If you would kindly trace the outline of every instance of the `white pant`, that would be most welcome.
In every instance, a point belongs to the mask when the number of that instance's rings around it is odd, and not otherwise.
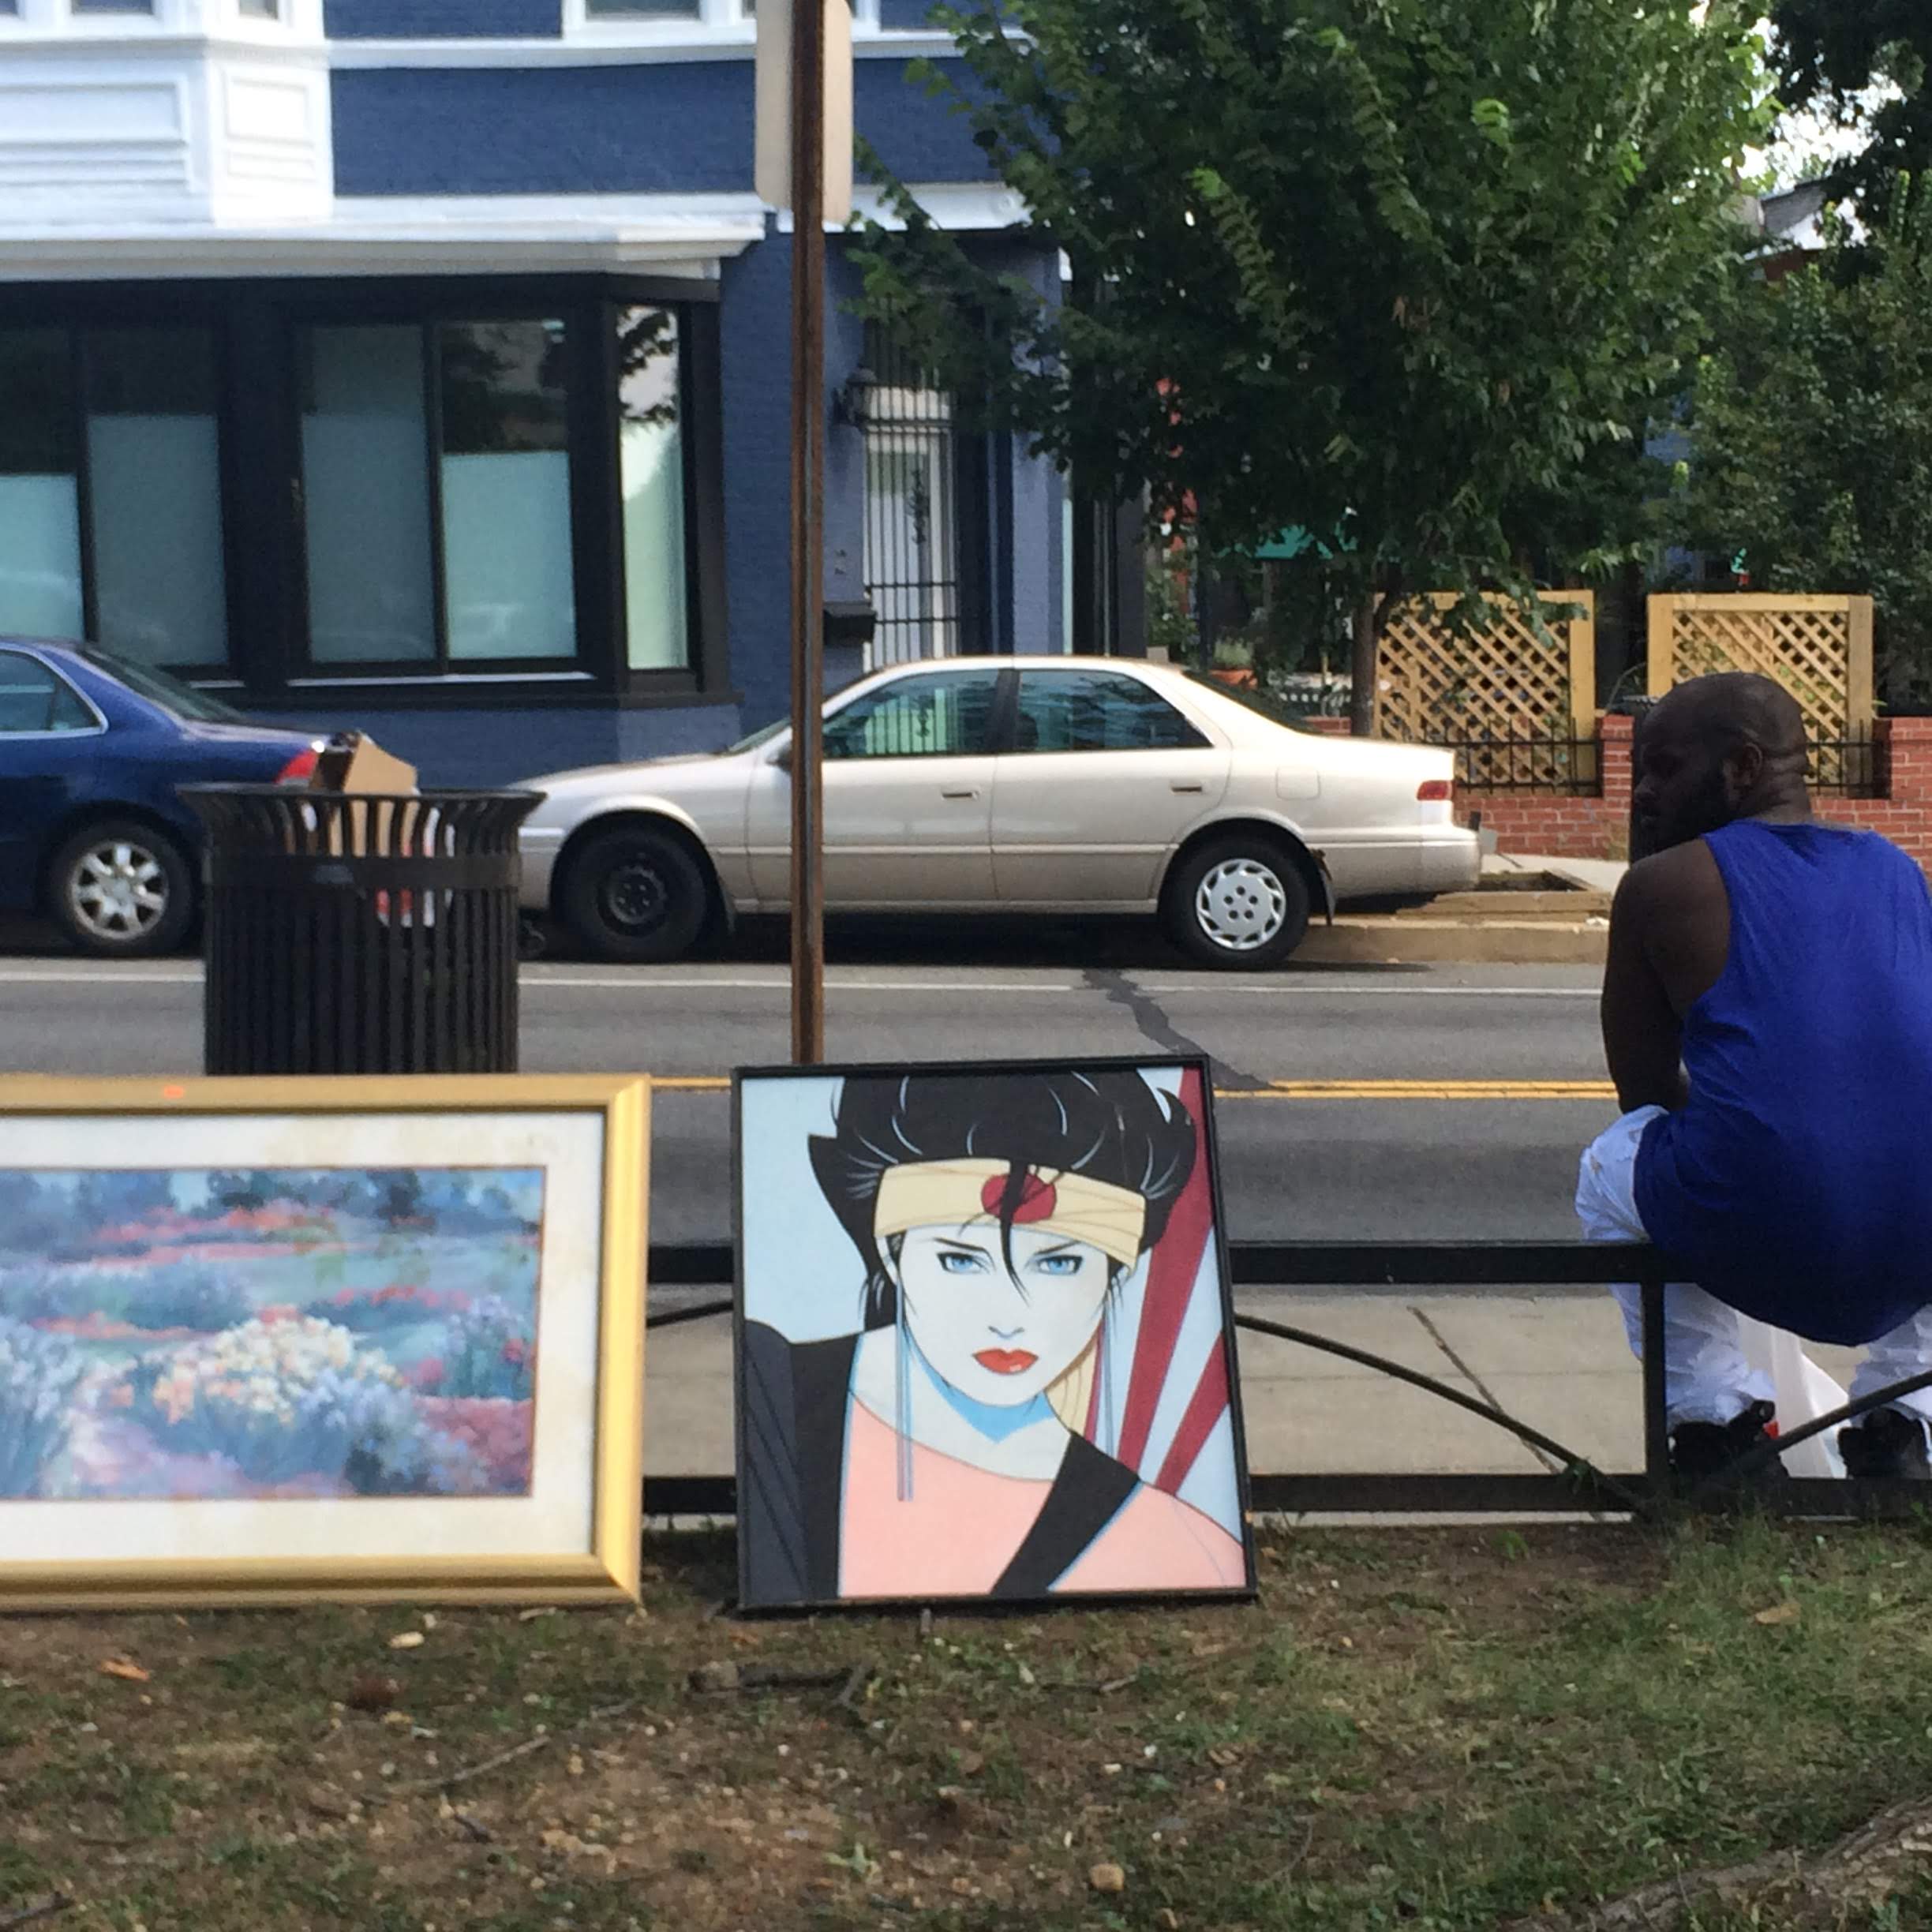
[[[1670,1421],[1728,1422],[1755,1400],[1774,1400],[1771,1378],[1747,1357],[1747,1331],[1762,1328],[1694,1284],[1679,1283],[1667,1287],[1664,1302],[1665,1403]],[[1664,1110],[1653,1106],[1626,1114],[1597,1140],[1582,1155],[1575,1205],[1586,1241],[1608,1242],[1647,1241],[1634,1200],[1634,1167],[1643,1129]],[[1868,1345],[1849,1391],[1854,1399],[1932,1368],[1932,1308],[1927,1308]],[[1631,1350],[1642,1357],[1642,1294],[1636,1284],[1615,1286]],[[1932,1388],[1903,1398],[1897,1405],[1932,1421]]]

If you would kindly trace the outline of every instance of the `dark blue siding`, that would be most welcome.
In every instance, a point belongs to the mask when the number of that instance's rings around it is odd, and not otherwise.
[[[344,196],[747,191],[751,188],[754,116],[752,63],[743,60],[541,69],[342,69],[332,75],[336,188]],[[858,61],[855,75],[855,119],[891,170],[907,182],[985,181],[991,174],[966,124],[905,79],[905,63],[897,58]]]
[[[725,539],[729,588],[729,654],[732,680],[743,695],[747,730],[784,713],[789,703],[789,305],[792,241],[776,235],[723,265],[721,296]],[[832,380],[842,380],[844,373],[833,365]]]
[[[559,37],[561,33],[561,0],[325,0],[325,32],[331,39],[433,37],[493,38]]]
[[[854,69],[854,117],[858,130],[877,151],[884,163],[900,180],[908,182],[977,182],[994,178],[990,166],[972,139],[971,129],[964,115],[953,110],[949,95],[934,95],[907,78],[907,63],[896,57],[857,60]],[[934,63],[949,79],[972,86],[964,62],[951,60]]]
[[[331,77],[337,192],[344,195],[503,194],[750,190],[754,125],[751,63],[743,61],[564,69],[339,70]]]

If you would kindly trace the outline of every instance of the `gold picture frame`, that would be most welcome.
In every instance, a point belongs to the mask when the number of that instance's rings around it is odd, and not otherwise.
[[[388,1602],[570,1604],[635,1601],[639,1590],[650,1088],[644,1077],[477,1076],[174,1080],[0,1077],[0,1611]],[[6,1421],[9,1339],[15,1387],[71,1387],[73,1410],[58,1452],[39,1460],[25,1423]],[[313,1471],[283,1466],[318,1440],[342,1447],[343,1378],[387,1433]],[[418,1350],[455,1336],[460,1382],[438,1357],[400,1367],[358,1324],[400,1320]],[[467,1283],[481,1255],[511,1287],[486,1297],[411,1282],[369,1287],[383,1269]],[[7,1185],[69,1230],[39,1268]],[[166,1264],[168,1324],[127,1322]],[[148,1204],[129,1227],[98,1225],[117,1191]],[[308,1301],[261,1306],[262,1280],[316,1289]],[[277,1465],[249,1460],[275,1431]],[[282,1186],[311,1204],[274,1213]],[[346,1488],[343,1470],[373,1470],[367,1487]],[[527,1327],[489,1351],[528,1305]],[[309,1350],[280,1383],[283,1357]]]

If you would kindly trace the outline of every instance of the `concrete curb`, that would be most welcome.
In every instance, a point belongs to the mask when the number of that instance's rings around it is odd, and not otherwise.
[[[1316,964],[1601,964],[1607,956],[1608,925],[1578,922],[1432,919],[1417,914],[1376,917],[1339,915],[1332,927],[1314,924],[1294,957],[1297,963]]]

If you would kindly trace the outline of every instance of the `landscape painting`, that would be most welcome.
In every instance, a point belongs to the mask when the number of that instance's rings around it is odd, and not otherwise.
[[[545,1178],[543,1167],[316,1167],[261,1170],[0,1168],[0,1499],[53,1502],[525,1496],[531,1493]]]

